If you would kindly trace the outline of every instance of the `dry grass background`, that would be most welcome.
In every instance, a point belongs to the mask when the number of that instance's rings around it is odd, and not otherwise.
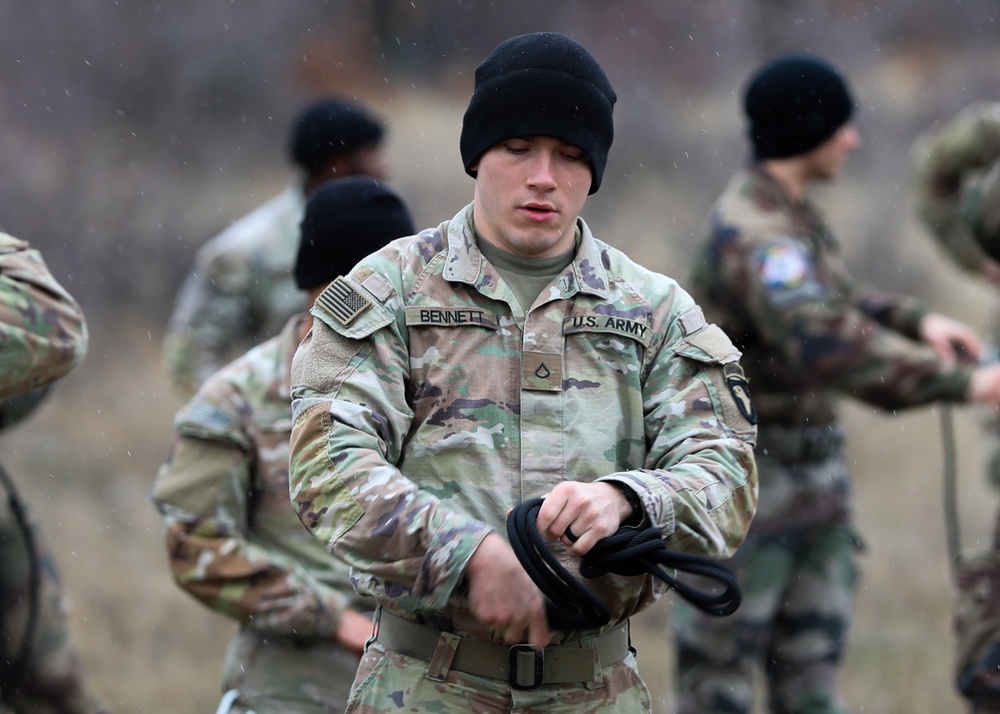
[[[169,390],[160,360],[161,322],[125,306],[101,305],[89,311],[93,341],[87,362],[60,383],[32,420],[0,438],[3,460],[16,479],[55,552],[71,600],[73,633],[95,687],[119,713],[179,714],[215,711],[223,650],[234,627],[178,591],[169,579],[160,537],[160,522],[146,495],[171,437],[171,419],[178,405]],[[941,504],[941,442],[937,411],[931,407],[891,416],[849,402],[844,410],[855,474],[860,528],[868,544],[856,621],[844,673],[843,690],[854,711],[919,714],[962,711],[950,683],[949,587]],[[913,220],[898,162],[879,164],[884,154],[855,162],[864,168],[818,194],[845,243],[848,259],[859,273],[883,286],[915,292],[938,309],[963,318],[985,332],[1000,298],[943,263]],[[671,179],[638,165],[627,170],[611,165],[606,181],[626,183],[626,190],[597,194],[583,212],[597,233],[654,267],[683,279],[691,255],[690,236],[716,192],[686,181],[682,171]],[[459,113],[436,102],[397,102],[390,151],[396,170],[393,181],[423,226],[450,216],[471,196],[471,181],[455,169]],[[996,499],[982,481],[975,410],[958,408],[955,415],[959,430],[963,532],[967,546],[987,536]],[[634,629],[642,668],[661,714],[671,712],[669,602],[662,603],[638,618]],[[682,107],[671,130],[693,138],[689,148],[720,147],[724,153],[739,145],[731,96],[724,105]],[[239,215],[288,178],[279,174],[257,182],[255,197],[236,184],[217,198]],[[875,187],[879,167],[888,165],[898,174]],[[718,160],[723,179],[739,159]]]

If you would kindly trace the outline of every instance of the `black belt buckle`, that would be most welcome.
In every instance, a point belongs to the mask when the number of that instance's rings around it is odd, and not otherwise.
[[[512,689],[525,690],[535,690],[542,686],[544,678],[544,649],[530,644],[517,644],[508,649],[508,682]]]

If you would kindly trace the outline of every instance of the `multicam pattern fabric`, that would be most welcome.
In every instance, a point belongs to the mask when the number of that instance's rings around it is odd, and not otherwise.
[[[288,480],[289,438],[292,424],[288,374],[301,325],[309,317],[303,313],[290,321],[280,335],[260,345],[212,376],[180,411],[175,420],[177,437],[153,487],[152,497],[164,519],[170,565],[178,585],[205,605],[241,623],[242,632],[228,649],[224,688],[241,690],[240,706],[252,704],[259,711],[292,711],[295,701],[307,702],[318,711],[343,711],[358,659],[342,650],[334,639],[340,615],[346,607],[362,612],[373,610],[374,604],[353,591],[347,565],[333,558],[300,523],[290,503]]]
[[[164,343],[165,360],[176,391],[184,399],[190,398],[205,379],[233,359],[279,332],[291,316],[306,309],[304,294],[297,287],[291,273],[295,261],[305,200],[300,187],[291,186],[270,201],[234,223],[199,249],[191,272],[180,290]]]
[[[46,385],[63,376],[83,359],[88,345],[88,333],[83,313],[75,299],[53,278],[38,251],[31,249],[27,243],[0,232],[0,398],[4,398]]]
[[[57,711],[69,714],[97,714],[108,711],[87,686],[78,655],[70,641],[65,599],[52,554],[43,536],[33,522],[20,523],[11,507],[10,494],[4,492],[0,512],[0,675],[5,680],[2,699],[16,711]],[[26,417],[45,395],[47,387],[74,367],[86,356],[88,333],[84,315],[78,303],[52,276],[38,251],[12,236],[0,232],[0,424],[4,429]],[[38,591],[33,595],[32,572],[38,572]],[[13,673],[6,667],[20,663],[24,669]]]
[[[109,711],[89,688],[80,658],[71,640],[66,600],[53,553],[42,532],[29,520],[30,541],[12,513],[5,494],[0,512],[0,650],[5,662],[18,662],[23,651],[29,653],[22,676],[17,677],[2,695],[14,712],[58,712],[62,714],[105,714]],[[32,595],[32,568],[37,568],[39,579],[37,597]]]
[[[980,269],[985,256],[982,246],[987,245],[994,256],[1000,254],[1000,103],[981,102],[970,105],[946,122],[920,137],[913,146],[912,157],[916,201],[919,214],[940,244],[962,267],[972,271]]]
[[[531,690],[512,689],[502,680],[465,674],[451,670],[429,672],[427,663],[386,649],[375,643],[367,650],[358,669],[357,682],[346,714],[380,714],[399,711],[420,712],[438,712],[442,714],[520,712],[527,714],[611,714],[648,712],[652,710],[649,691],[640,677],[635,657],[631,654],[619,665],[602,669],[600,686],[582,686],[571,683],[546,686]],[[461,698],[457,703],[445,696],[449,692],[459,692]]]
[[[840,712],[835,680],[852,609],[858,542],[853,521],[851,486],[838,423],[837,401],[843,393],[884,408],[901,408],[939,400],[964,400],[970,376],[969,368],[945,365],[931,348],[918,343],[918,324],[926,312],[915,300],[864,287],[850,276],[825,221],[809,201],[794,201],[758,166],[735,175],[711,211],[702,238],[704,247],[694,271],[692,293],[710,319],[720,325],[744,353],[744,365],[760,418],[757,447],[760,487],[758,510],[748,536],[736,557],[747,601],[733,616],[713,622],[677,601],[675,627],[678,647],[677,698],[680,711],[747,712],[753,701],[753,669],[762,667],[770,673],[771,699],[777,711]]]
[[[468,559],[489,531],[504,535],[507,510],[565,480],[618,480],[638,492],[647,515],[672,549],[716,555],[730,553],[742,540],[756,502],[756,472],[752,451],[755,428],[742,414],[723,377],[723,365],[737,363],[739,353],[717,327],[707,324],[692,300],[673,280],[642,268],[594,237],[581,219],[581,240],[575,259],[525,314],[507,285],[477,249],[470,205],[449,222],[396,242],[361,262],[343,282],[368,304],[345,325],[321,307],[293,365],[294,413],[290,483],[301,520],[336,553],[354,566],[360,590],[371,594],[388,610],[457,634],[499,643],[501,638],[471,616],[463,576]],[[613,614],[609,629],[653,602],[664,590],[652,577],[603,576],[587,583]],[[554,632],[554,642],[577,640],[592,632]],[[556,555],[574,575],[580,570],[557,543]]]
[[[920,137],[914,145],[912,155],[917,209],[933,236],[959,265],[969,271],[979,271],[987,254],[996,259],[1000,252],[1000,102],[977,102],[968,106],[946,122]],[[994,538],[991,548],[961,559],[958,564],[954,616],[956,663],[955,679],[958,690],[975,705],[975,711],[1000,711],[1000,541]],[[982,411],[983,432],[982,447],[987,453],[987,476],[995,488],[1000,488],[1000,424],[994,409]],[[993,350],[1000,342],[1000,322],[994,319],[991,337]]]

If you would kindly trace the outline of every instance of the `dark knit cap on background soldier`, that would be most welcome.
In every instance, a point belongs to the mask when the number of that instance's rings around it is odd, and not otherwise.
[[[175,419],[176,437],[152,489],[152,498],[163,517],[169,564],[177,585],[206,606],[240,623],[240,629],[228,647],[223,670],[223,701],[217,711],[229,714],[331,714],[343,712],[365,640],[371,635],[373,601],[354,592],[347,565],[333,557],[300,523],[289,500],[288,463],[292,417],[288,383],[293,353],[312,324],[312,316],[305,312],[292,316],[278,336],[264,342],[208,378]],[[392,191],[371,177],[355,176],[325,182],[307,200],[292,277],[309,305],[337,275],[348,272],[360,259],[395,239],[415,232],[408,209]]]
[[[747,539],[734,558],[743,588],[741,609],[727,618],[708,618],[678,599],[673,616],[677,647],[677,703],[679,712],[751,712],[755,700],[754,681],[763,672],[771,712],[845,712],[836,687],[851,619],[858,576],[856,557],[859,544],[838,401],[843,395],[892,410],[940,401],[1000,403],[1000,368],[973,368],[956,360],[955,344],[976,357],[981,347],[972,328],[926,309],[915,298],[884,293],[853,279],[841,256],[837,241],[807,191],[815,183],[836,179],[847,156],[860,147],[860,137],[852,121],[855,105],[848,83],[836,68],[813,54],[794,54],[777,57],[752,73],[742,99],[754,160],[732,178],[712,208],[700,236],[702,243],[690,287],[709,320],[718,323],[740,348],[759,416],[756,453],[760,487],[758,508]]]
[[[306,198],[326,180],[356,175],[385,179],[389,170],[383,152],[384,123],[354,102],[331,96],[309,104],[295,119],[290,127],[289,156],[303,175],[277,196],[233,223],[199,249],[191,271],[178,293],[164,343],[164,358],[177,396],[187,400],[207,377],[239,354],[278,333],[290,316],[306,308],[302,293],[296,289],[290,273],[298,245],[299,227]]]
[[[292,371],[293,427],[289,482],[300,520],[335,554],[351,564],[358,589],[377,598],[378,633],[366,649],[354,683],[349,711],[639,713],[652,707],[627,636],[629,618],[649,606],[665,591],[650,575],[608,575],[587,579],[587,586],[608,609],[610,622],[573,626],[548,617],[542,593],[521,564],[506,537],[506,513],[528,499],[543,498],[534,523],[563,566],[577,578],[582,555],[625,523],[648,523],[668,547],[713,556],[728,554],[742,541],[753,512],[756,490],[752,423],[724,377],[739,372],[739,354],[718,327],[710,325],[677,281],[645,268],[593,234],[579,212],[602,183],[612,138],[615,93],[599,62],[578,42],[560,33],[544,32],[515,36],[499,44],[478,66],[459,144],[463,168],[475,181],[472,201],[451,218],[375,252],[316,299],[313,329],[298,349]]]

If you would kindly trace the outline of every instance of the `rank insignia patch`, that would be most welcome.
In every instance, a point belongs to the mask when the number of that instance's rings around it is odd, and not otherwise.
[[[316,301],[316,305],[322,308],[343,326],[347,326],[373,305],[371,301],[346,280],[342,277],[337,277],[320,295]]]

